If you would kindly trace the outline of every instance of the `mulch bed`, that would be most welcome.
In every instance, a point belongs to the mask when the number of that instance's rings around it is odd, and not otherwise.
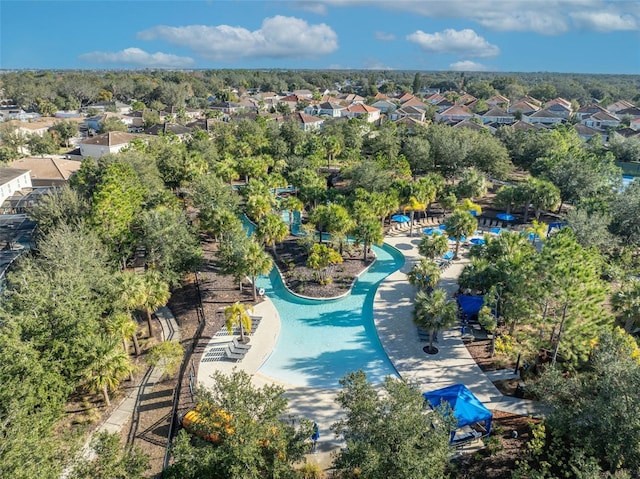
[[[327,270],[327,276],[332,280],[327,284],[321,284],[317,272],[306,266],[308,256],[304,247],[299,244],[296,237],[290,236],[277,247],[275,260],[278,267],[288,288],[295,293],[316,298],[331,298],[345,294],[351,287],[356,277],[360,273],[372,263],[374,258],[373,253],[368,254],[365,263],[362,247],[351,244],[345,246],[343,250],[343,262],[339,264],[330,266]]]
[[[492,434],[486,442],[487,447],[475,453],[460,455],[453,460],[453,464],[456,470],[454,477],[461,479],[483,479],[487,478],[500,479],[511,479],[511,471],[515,469],[517,461],[525,458],[526,444],[531,438],[531,425],[539,421],[502,411],[493,411]]]

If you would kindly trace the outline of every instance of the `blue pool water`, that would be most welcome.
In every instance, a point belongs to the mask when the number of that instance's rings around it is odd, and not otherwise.
[[[387,245],[373,247],[378,259],[371,268],[358,279],[350,295],[340,299],[326,301],[302,299],[287,291],[275,267],[269,275],[258,278],[257,286],[264,289],[267,295],[273,302],[281,317],[281,332],[272,354],[258,371],[277,380],[295,385],[322,388],[339,388],[338,382],[346,373],[360,369],[365,371],[369,380],[378,384],[387,376],[398,376],[396,371],[386,355],[379,340],[373,321],[373,302],[377,288],[381,281],[404,264],[402,253]]]
[[[623,175],[622,178],[622,188],[623,190],[627,188],[636,177],[635,176],[627,175]]]

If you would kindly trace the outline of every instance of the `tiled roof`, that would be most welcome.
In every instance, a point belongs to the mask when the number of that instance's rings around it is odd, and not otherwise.
[[[599,111],[587,118],[603,121],[620,121],[618,117],[608,112],[603,111]]]
[[[364,104],[355,104],[346,108],[346,111],[354,113],[370,113],[379,112],[380,110],[374,107]]]
[[[12,168],[0,167],[0,185],[3,185],[23,175],[29,170]]]
[[[285,118],[299,123],[306,124],[320,123],[325,121],[323,119],[315,116],[308,115],[302,112],[296,112],[289,115]]]
[[[80,144],[90,145],[109,146],[113,146],[117,145],[126,144],[135,138],[135,136],[131,134],[123,132],[109,132],[103,134],[88,138],[80,142]]]
[[[8,164],[10,168],[18,168],[24,170],[30,170],[30,175],[32,179],[49,179],[68,180],[71,175],[80,169],[81,163],[80,161],[46,157],[25,157]]]
[[[473,116],[473,113],[465,107],[463,106],[455,105],[440,113],[440,116],[457,116],[464,115]]]
[[[487,117],[509,117],[513,119],[514,115],[509,113],[501,109],[496,107],[491,109],[482,115],[482,116]]]
[[[537,118],[563,118],[563,117],[556,113],[548,110],[547,109],[543,109],[535,112],[527,116]]]
[[[176,135],[180,135],[190,133],[194,130],[188,127],[173,123],[165,123],[163,124],[157,124],[144,131],[145,134],[152,135],[158,135],[164,133],[170,132]]]

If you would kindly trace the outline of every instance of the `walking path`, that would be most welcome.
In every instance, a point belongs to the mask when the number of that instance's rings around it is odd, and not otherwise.
[[[439,333],[438,355],[425,354],[412,320],[413,300],[416,289],[408,283],[406,274],[420,257],[417,248],[420,237],[388,236],[385,241],[402,252],[406,260],[403,267],[386,278],[378,288],[374,303],[374,321],[382,344],[390,360],[403,378],[416,381],[425,392],[458,383],[464,383],[489,409],[510,412],[525,416],[529,415],[540,416],[541,410],[533,401],[503,396],[492,382],[493,376],[500,375],[499,379],[504,379],[505,372],[492,373],[492,379],[479,368],[462,342],[459,327]],[[219,352],[232,340],[231,336],[214,337],[206,348],[198,369],[198,383],[205,386],[213,385],[211,376],[215,370],[227,374],[238,368],[252,375],[254,385],[279,384],[285,389],[290,414],[311,419],[320,425],[320,438],[317,444],[316,453],[308,455],[307,459],[325,468],[331,464],[331,454],[344,445],[342,441],[335,438],[328,426],[343,417],[343,412],[335,401],[337,390],[302,387],[280,382],[257,372],[275,346],[280,330],[280,317],[273,303],[266,296],[264,301],[256,306],[253,314],[263,317],[251,341],[252,347],[241,362],[219,361]],[[439,285],[451,294],[458,289],[457,279],[468,259],[461,258],[452,262],[451,266],[443,272]]]
[[[162,371],[156,367],[150,367],[138,385],[132,388],[128,395],[119,403],[108,418],[90,435],[82,449],[84,457],[90,460],[94,457],[95,452],[89,445],[94,434],[105,431],[111,433],[119,433],[131,420],[131,431],[136,432],[139,415],[139,407],[142,398],[146,397],[150,393],[157,382],[161,379]],[[172,312],[166,307],[160,307],[155,312],[161,327],[162,340],[167,340],[179,342],[181,339],[180,331]],[[67,468],[61,476],[62,479],[66,478],[71,471]],[[131,442],[132,437],[128,438]]]

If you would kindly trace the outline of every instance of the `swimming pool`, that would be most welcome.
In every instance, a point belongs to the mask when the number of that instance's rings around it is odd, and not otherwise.
[[[380,343],[373,320],[373,304],[376,291],[381,281],[404,264],[404,256],[389,244],[381,247],[373,247],[378,259],[369,270],[358,279],[350,295],[336,300],[316,300],[304,299],[294,295],[285,288],[275,267],[268,276],[257,278],[257,286],[264,289],[267,295],[273,302],[281,317],[281,332],[272,354],[260,368],[259,372],[274,379],[293,385],[323,388],[339,388],[339,381],[346,373],[360,369],[366,372],[370,382],[379,383],[387,376],[399,377]]]

